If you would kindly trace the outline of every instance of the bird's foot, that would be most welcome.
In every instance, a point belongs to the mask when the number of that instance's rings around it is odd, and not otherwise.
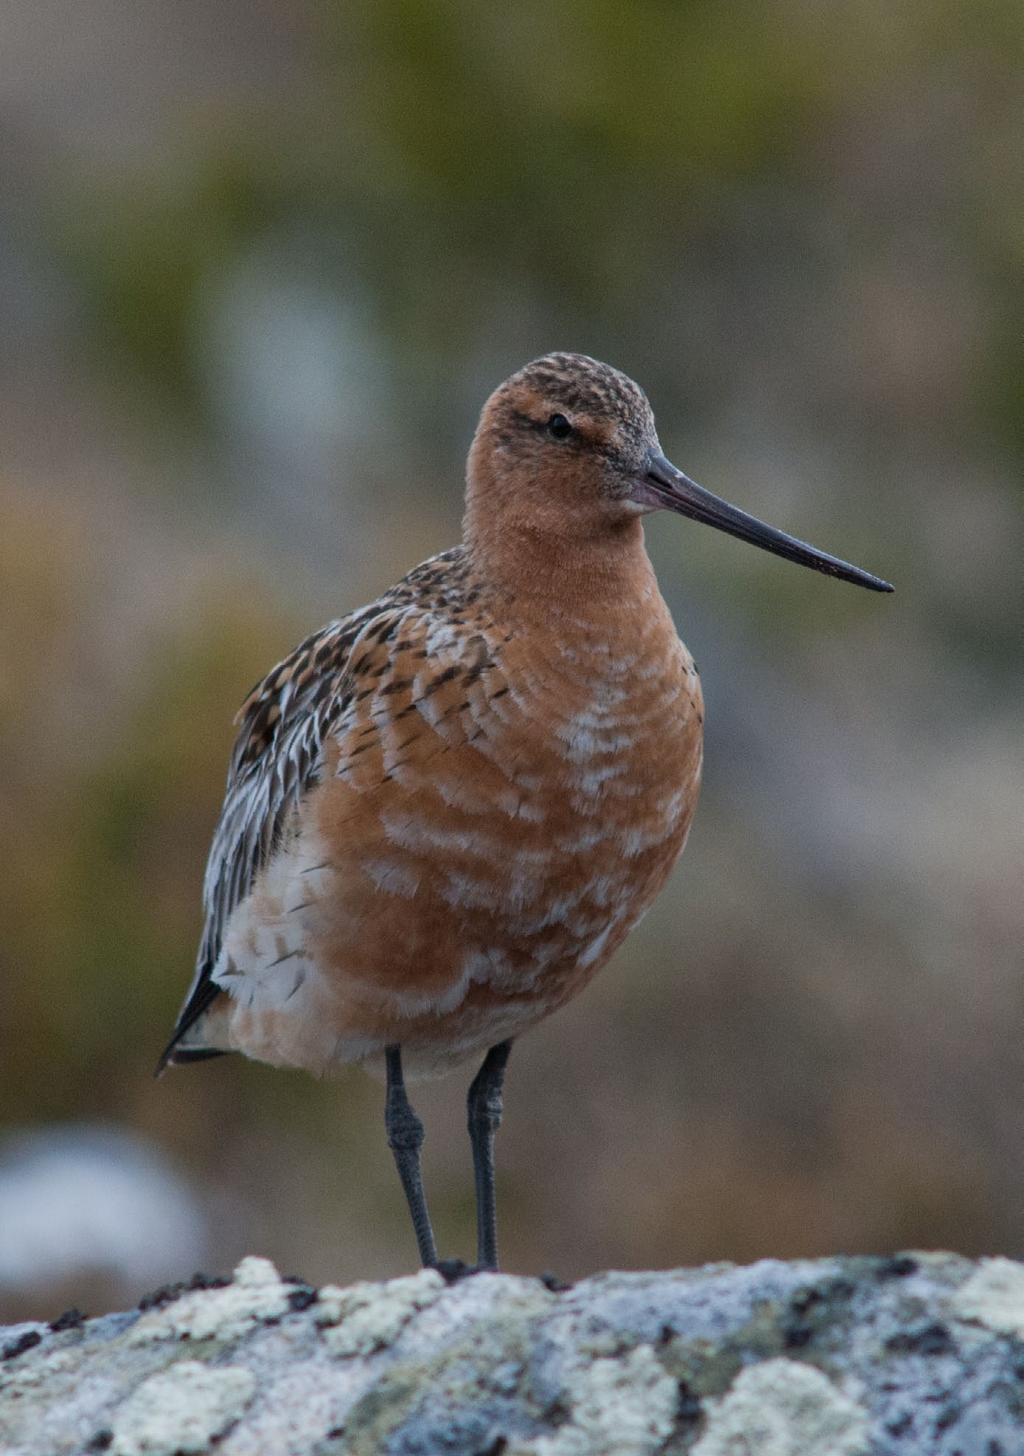
[[[439,1259],[431,1266],[441,1275],[447,1285],[451,1286],[477,1273],[482,1272],[479,1267],[466,1264],[462,1259],[457,1258]]]

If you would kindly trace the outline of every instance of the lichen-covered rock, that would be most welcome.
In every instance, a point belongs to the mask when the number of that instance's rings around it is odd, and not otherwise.
[[[868,1449],[866,1412],[860,1403],[846,1396],[829,1377],[811,1366],[789,1358],[778,1358],[742,1369],[724,1397],[708,1401],[707,1427],[693,1448],[693,1456],[743,1456],[747,1451],[762,1456],[864,1456]]]
[[[254,1393],[255,1378],[247,1369],[229,1366],[205,1366],[195,1361],[181,1361],[166,1371],[151,1376],[136,1389],[118,1409],[113,1421],[111,1450],[114,1456],[194,1456],[208,1450],[212,1441],[240,1418]]]
[[[393,1279],[386,1284],[359,1283],[346,1289],[331,1285],[320,1289],[316,1320],[324,1329],[324,1339],[331,1353],[338,1356],[367,1355],[392,1343],[414,1315],[434,1302],[446,1285],[442,1276],[429,1268],[415,1275]]]
[[[266,1259],[249,1255],[238,1264],[231,1282],[219,1287],[194,1290],[166,1303],[159,1302],[132,1327],[130,1339],[140,1343],[156,1340],[217,1338],[222,1341],[236,1339],[254,1327],[280,1317],[288,1308],[289,1288],[282,1283],[272,1263]]]
[[[1024,1264],[1005,1258],[984,1259],[957,1292],[952,1305],[960,1318],[979,1323],[999,1332],[1016,1336],[1018,1340],[1024,1341]]]
[[[201,1280],[156,1292],[138,1311],[82,1322],[79,1317],[0,1330],[0,1453],[4,1456],[82,1456],[107,1449],[120,1456],[215,1452],[220,1456],[599,1456],[1019,1456],[1024,1450],[1024,1266],[1007,1259],[970,1261],[946,1254],[915,1254],[886,1259],[850,1258],[595,1276],[569,1289],[536,1279],[482,1273],[448,1283],[434,1270],[388,1282],[317,1291],[282,1279],[265,1259],[245,1259],[231,1281]]]

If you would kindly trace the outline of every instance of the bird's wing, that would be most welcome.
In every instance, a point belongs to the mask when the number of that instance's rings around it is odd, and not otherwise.
[[[253,688],[235,719],[240,726],[230,762],[225,799],[211,847],[203,887],[205,921],[194,978],[157,1072],[173,1057],[178,1041],[208,1008],[220,989],[212,979],[228,917],[250,890],[258,872],[268,859],[305,792],[317,780],[326,736],[341,727],[357,695],[360,676],[410,610],[408,598],[397,591],[311,635]],[[183,1060],[212,1053],[184,1051],[177,1054]],[[360,652],[363,643],[372,651]]]

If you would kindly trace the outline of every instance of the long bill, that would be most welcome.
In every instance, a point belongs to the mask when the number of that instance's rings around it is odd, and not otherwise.
[[[838,558],[825,553],[763,522],[719,498],[696,483],[675,467],[665,456],[652,452],[648,459],[648,468],[635,498],[653,506],[661,506],[706,524],[798,564],[878,592],[892,592],[895,588],[890,583]]]

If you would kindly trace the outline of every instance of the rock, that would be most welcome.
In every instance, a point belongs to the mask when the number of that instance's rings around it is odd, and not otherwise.
[[[202,1279],[160,1290],[130,1313],[0,1329],[0,1451],[5,1456],[69,1456],[109,1450],[116,1456],[167,1456],[214,1451],[220,1456],[639,1456],[912,1456],[1018,1456],[1024,1449],[1024,1266],[1004,1258],[971,1261],[948,1254],[911,1254],[890,1258],[839,1258],[647,1273],[606,1273],[565,1289],[555,1281],[483,1273],[449,1282],[432,1270],[382,1283],[320,1290],[280,1279],[266,1259],[246,1258],[230,1282]]]

